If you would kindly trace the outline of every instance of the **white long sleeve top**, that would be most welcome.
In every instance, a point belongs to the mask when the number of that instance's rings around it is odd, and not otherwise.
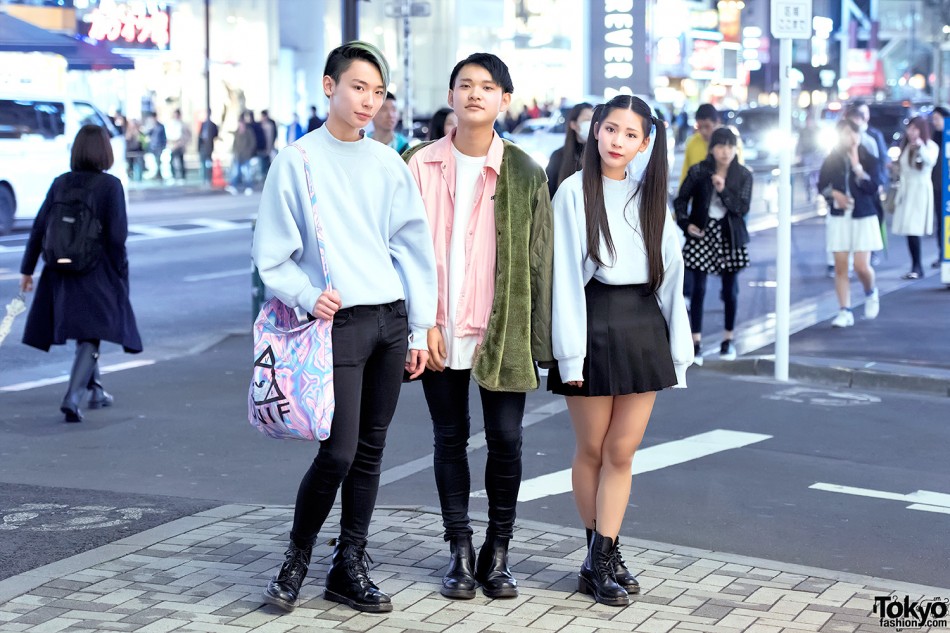
[[[577,172],[561,184],[553,200],[555,240],[552,328],[553,350],[563,382],[583,380],[582,373],[587,347],[585,286],[593,277],[608,285],[646,284],[649,280],[648,261],[640,228],[638,195],[631,200],[638,183],[628,174],[623,182],[604,178],[604,197],[610,231],[616,250],[616,256],[608,266],[598,267],[588,256],[586,218],[581,172]],[[664,279],[655,296],[669,329],[670,346],[679,388],[686,388],[686,371],[693,360],[693,344],[683,292],[684,264],[676,227],[671,217],[667,217],[663,228],[662,251]],[[603,239],[600,250],[602,259],[610,257]]]
[[[325,235],[325,250],[331,282],[341,297],[343,309],[358,305],[381,305],[405,299],[410,330],[410,349],[427,349],[427,330],[435,325],[437,286],[434,251],[422,198],[407,166],[393,149],[367,138],[354,142],[338,141],[324,125],[296,141],[307,152],[313,177],[317,208]],[[298,311],[311,311],[325,287],[303,158],[296,148],[289,146],[281,150],[269,170],[262,194],[251,254],[264,283],[282,302]]]

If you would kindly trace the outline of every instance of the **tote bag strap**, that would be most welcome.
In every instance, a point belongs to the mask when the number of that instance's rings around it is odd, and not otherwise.
[[[317,208],[315,188],[310,163],[306,151],[297,143],[292,144],[301,154],[304,162],[307,186],[310,197],[312,212],[323,271],[326,290],[331,290],[332,288],[325,251],[325,235],[319,213]]]

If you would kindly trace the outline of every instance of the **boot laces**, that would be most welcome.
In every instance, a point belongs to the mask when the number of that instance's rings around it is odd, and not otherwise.
[[[626,565],[622,555],[619,548],[619,544],[616,540],[608,556],[608,560],[615,566],[619,566],[626,569]]]
[[[369,577],[369,564],[375,564],[365,547],[350,545],[347,549],[342,558],[343,565],[360,583],[375,587],[375,585]],[[334,546],[341,545],[338,539],[334,538],[329,541],[329,544]]]
[[[309,551],[293,546],[286,550],[285,555],[286,559],[280,570],[277,580],[280,582],[285,582],[305,576],[309,566]]]

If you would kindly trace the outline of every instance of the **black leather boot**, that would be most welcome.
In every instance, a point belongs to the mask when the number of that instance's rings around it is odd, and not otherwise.
[[[77,342],[74,362],[70,374],[67,390],[60,407],[61,412],[65,414],[65,422],[81,422],[83,418],[80,409],[81,400],[87,391],[87,387],[97,362],[98,354],[98,347],[95,343],[85,341]]]
[[[450,561],[448,570],[442,581],[441,595],[455,599],[473,599],[476,594],[476,581],[474,577],[475,556],[471,536],[453,538],[450,542]]]
[[[611,555],[614,545],[613,540],[594,531],[589,550],[590,567],[582,569],[578,577],[578,592],[593,596],[596,602],[610,606],[627,606],[629,602],[628,594],[617,582],[613,572]]]
[[[264,603],[273,605],[287,612],[293,611],[298,603],[299,591],[308,571],[312,552],[312,548],[300,548],[291,543],[285,553],[285,560],[276,576],[269,583],[263,594]]]
[[[356,610],[374,613],[391,612],[393,608],[390,597],[381,591],[368,576],[367,555],[364,544],[345,543],[337,541],[332,557],[326,581],[324,597],[328,600],[346,605]]]
[[[489,534],[479,552],[474,577],[482,585],[485,596],[492,598],[514,598],[518,596],[517,582],[514,578],[508,566],[508,551],[509,539],[495,536]]]
[[[98,362],[96,362],[87,387],[89,391],[89,399],[87,403],[87,408],[92,409],[98,409],[112,406],[114,402],[113,396],[105,391],[101,383],[101,375],[99,369]]]
[[[626,566],[619,548],[619,536],[614,542],[611,554],[611,563],[615,578],[618,584],[626,590],[629,595],[640,594],[640,585],[635,575],[630,572]]]

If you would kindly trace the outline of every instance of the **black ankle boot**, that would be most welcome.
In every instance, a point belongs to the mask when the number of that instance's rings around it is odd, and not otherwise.
[[[114,402],[113,396],[105,391],[101,383],[101,375],[99,369],[98,362],[96,362],[87,387],[89,391],[89,399],[87,405],[88,409],[98,409],[112,406]]]
[[[337,542],[333,554],[326,581],[324,597],[328,600],[343,604],[360,611],[376,613],[391,612],[393,607],[389,596],[381,591],[368,576],[367,561],[368,556],[365,549],[365,545]]]
[[[276,576],[269,583],[263,594],[264,603],[273,605],[285,611],[292,612],[298,603],[299,590],[308,572],[311,556],[312,548],[300,548],[291,543],[285,553],[285,560]]]
[[[450,561],[448,570],[442,581],[441,595],[455,599],[474,599],[476,592],[476,581],[474,577],[475,556],[471,536],[453,538],[450,542]]]
[[[614,542],[611,554],[611,563],[615,578],[618,584],[626,590],[629,595],[640,594],[640,585],[635,575],[630,572],[626,566],[619,548],[619,536]]]
[[[87,390],[87,386],[97,363],[98,353],[98,346],[91,341],[77,342],[74,362],[70,374],[67,390],[59,410],[65,415],[65,422],[81,422],[83,418],[80,408],[80,403]]]
[[[491,535],[487,535],[486,540],[479,552],[474,577],[482,585],[485,596],[492,598],[514,598],[518,596],[517,582],[514,578],[508,566],[508,549],[509,539]]]
[[[613,540],[594,531],[589,550],[589,568],[582,568],[578,578],[578,592],[593,596],[596,602],[611,606],[627,606],[629,602],[628,593],[617,583],[613,573],[611,553],[614,546]]]

